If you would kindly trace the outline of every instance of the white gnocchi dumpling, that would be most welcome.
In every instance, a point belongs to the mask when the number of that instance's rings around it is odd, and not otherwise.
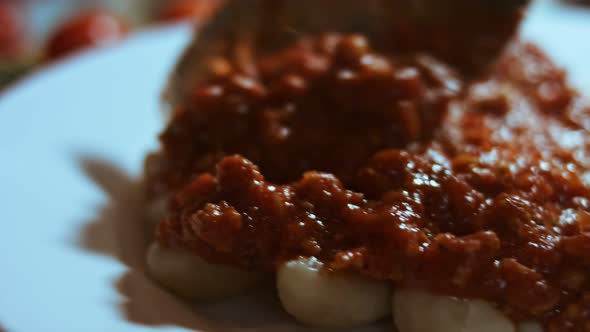
[[[254,285],[262,278],[262,274],[241,270],[230,266],[210,264],[198,256],[178,250],[167,249],[154,242],[148,250],[147,261],[150,272],[154,279],[179,296],[194,300],[216,300],[234,295]]]
[[[544,330],[543,326],[541,324],[533,322],[526,322],[525,323],[521,323],[518,327],[517,332],[543,332]]]
[[[425,291],[417,290],[398,290],[393,297],[393,314],[396,325],[400,332],[514,332],[515,328],[513,323],[503,314],[490,303],[480,300],[463,300],[447,296],[435,295]]]
[[[355,326],[373,322],[389,314],[391,309],[391,288],[389,283],[371,280],[357,275],[330,273],[323,270],[322,263],[312,257],[288,262],[279,268],[277,275],[277,287],[279,297],[285,310],[301,322],[312,326],[334,328],[341,328]]]
[[[146,202],[146,207],[144,211],[144,215],[147,222],[148,231],[152,232],[156,229],[158,225],[164,218],[168,216],[168,196],[162,196],[162,197]]]
[[[144,176],[148,177],[156,175],[161,171],[164,160],[162,153],[158,152],[152,152],[147,155],[144,160],[143,167]]]
[[[148,224],[148,228],[150,231],[155,229],[159,222],[165,218],[168,214],[168,203],[169,199],[168,195],[164,195],[155,198],[151,198],[145,202],[144,216]],[[144,161],[144,178],[150,178],[156,176],[162,170],[163,158],[161,153],[154,152],[147,155]],[[144,181],[144,187],[146,184]]]

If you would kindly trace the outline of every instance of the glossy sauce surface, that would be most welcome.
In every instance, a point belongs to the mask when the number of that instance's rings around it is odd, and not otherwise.
[[[565,74],[551,63],[541,51],[530,45],[515,41],[483,80],[468,83],[450,67],[426,55],[398,57],[373,53],[363,36],[327,36],[305,40],[280,54],[260,60],[255,76],[236,72],[222,59],[212,66],[212,79],[195,88],[192,97],[172,114],[171,121],[162,136],[161,170],[148,178],[150,194],[156,196],[172,193],[171,207],[174,214],[159,225],[158,238],[163,246],[187,249],[209,261],[232,264],[249,270],[272,271],[280,264],[299,256],[315,256],[335,270],[357,271],[373,278],[392,281],[397,287],[418,287],[456,296],[482,298],[496,303],[515,320],[536,319],[543,321],[548,331],[583,331],[590,312],[590,195],[589,150],[590,109],[567,84]]]

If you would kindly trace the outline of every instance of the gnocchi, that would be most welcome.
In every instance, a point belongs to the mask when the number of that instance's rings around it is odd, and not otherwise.
[[[312,326],[332,328],[339,328],[355,326],[373,322],[385,316],[391,312],[391,287],[387,282],[375,281],[356,275],[330,273],[324,270],[322,264],[314,258],[307,258],[288,262],[279,268],[277,276],[277,287],[279,297],[285,310],[299,321]]]
[[[517,332],[543,332],[544,330],[542,326],[540,324],[532,322],[527,322],[525,323],[521,323],[518,327]]]
[[[159,197],[151,198],[145,202],[145,209],[144,216],[147,222],[147,227],[150,232],[156,228],[159,222],[167,216],[168,212],[168,204],[169,196],[164,194]],[[156,176],[161,171],[163,163],[163,156],[159,153],[151,153],[146,156],[143,167],[144,179],[149,179]],[[143,185],[147,185],[145,181]],[[143,190],[147,190],[147,186],[146,188]]]
[[[153,232],[157,227],[160,222],[168,215],[168,197],[165,196],[146,202],[146,208],[144,213],[144,217],[147,222],[147,228],[149,232]]]
[[[514,324],[490,303],[480,300],[463,300],[447,296],[441,296],[418,290],[398,290],[393,297],[393,314],[396,325],[400,332],[515,332]]]
[[[254,285],[262,278],[262,274],[241,270],[228,266],[210,264],[199,257],[186,252],[165,248],[154,242],[148,250],[147,261],[150,272],[154,279],[179,296],[194,300],[216,300],[231,296]]]

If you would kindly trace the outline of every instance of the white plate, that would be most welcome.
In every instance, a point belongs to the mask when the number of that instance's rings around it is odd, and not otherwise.
[[[11,332],[57,331],[171,331],[193,329],[204,331],[285,331],[304,330],[282,313],[271,292],[260,292],[231,301],[190,308],[154,285],[139,271],[143,261],[141,249],[142,239],[137,229],[138,203],[137,179],[144,154],[156,146],[156,135],[161,128],[159,93],[174,62],[190,34],[188,27],[173,27],[140,33],[117,47],[91,52],[41,72],[5,92],[0,99],[0,325]],[[524,29],[524,34],[539,41],[562,64],[574,69],[572,78],[580,88],[590,87],[590,72],[587,57],[590,47],[584,38],[590,34],[590,17],[587,13],[554,7],[549,2],[541,2],[533,9]],[[386,322],[381,326],[369,328],[364,331],[388,331]]]

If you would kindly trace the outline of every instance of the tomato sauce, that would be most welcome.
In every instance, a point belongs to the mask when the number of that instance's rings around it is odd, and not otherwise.
[[[160,171],[148,177],[149,191],[154,196],[171,194],[171,216],[161,223],[156,234],[161,245],[189,250],[211,262],[232,264],[248,270],[275,271],[279,264],[300,256],[315,256],[336,271],[354,271],[376,279],[391,281],[397,287],[417,287],[455,296],[482,298],[498,304],[515,321],[534,319],[544,322],[547,331],[585,331],[590,309],[590,134],[589,107],[567,83],[567,77],[536,46],[514,41],[489,72],[476,81],[469,81],[449,65],[423,54],[400,56],[374,53],[364,37],[328,35],[304,40],[281,53],[259,60],[256,73],[248,75],[234,70],[228,61],[217,65],[209,80],[196,86],[191,96],[173,112],[170,122],[161,136],[163,161]]]

